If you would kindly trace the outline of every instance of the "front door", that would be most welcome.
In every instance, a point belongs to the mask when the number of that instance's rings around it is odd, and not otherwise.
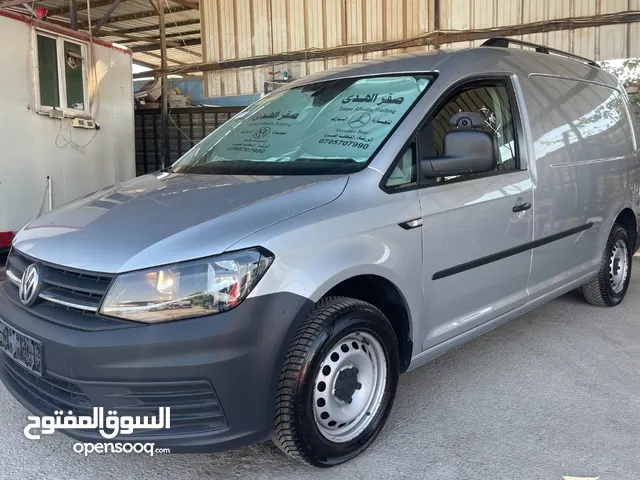
[[[419,134],[417,140],[420,157],[442,155],[443,135],[455,128],[449,121],[457,112],[473,112],[481,114],[485,120],[483,130],[495,136],[498,167],[492,172],[423,180],[419,193],[423,218],[423,248],[425,316],[423,349],[427,349],[481,325],[527,302],[527,284],[531,260],[531,244],[533,233],[532,182],[519,154],[517,110],[510,80],[506,78],[471,82],[447,94]]]

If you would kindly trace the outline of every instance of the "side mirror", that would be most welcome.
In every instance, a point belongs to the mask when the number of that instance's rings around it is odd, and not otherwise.
[[[454,130],[447,133],[444,138],[444,155],[437,157],[425,158],[421,160],[421,167],[422,175],[426,178],[434,178],[492,171],[497,167],[496,151],[493,137],[488,133],[477,130]]]

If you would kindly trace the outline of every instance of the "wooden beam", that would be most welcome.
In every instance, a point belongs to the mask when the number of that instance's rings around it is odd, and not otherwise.
[[[188,65],[190,64],[177,60],[168,58],[167,61],[171,63],[175,63],[177,65]],[[144,52],[143,54],[147,56],[150,56],[159,59],[161,59],[161,55],[150,52]],[[157,68],[157,65],[153,65],[149,64],[148,65],[144,65],[142,66],[147,66],[151,68]],[[134,63],[138,63],[143,64],[134,57]],[[190,74],[184,74],[187,75],[192,75]],[[143,72],[141,73],[145,73],[147,72]]]
[[[129,43],[134,41],[137,42],[148,42],[159,43],[161,37],[157,36],[148,36],[138,37],[114,32],[113,35],[109,35],[109,37],[121,37],[131,41],[129,42],[124,42],[125,45]],[[200,35],[200,30],[194,30],[192,31],[182,32],[178,32],[170,34],[165,35],[165,38],[171,38],[191,36],[196,35]],[[169,41],[168,44],[172,44]]]
[[[192,2],[187,0],[169,0],[174,3],[187,7],[191,9],[199,11],[200,7],[201,6],[197,3]]]
[[[30,4],[31,2],[27,0],[9,0],[4,2],[0,3],[0,8],[5,8],[19,6],[25,4]]]
[[[115,42],[127,46],[133,42],[143,42],[159,47],[160,41],[159,37],[155,38],[147,37],[137,37],[125,34],[115,34],[112,36],[122,38],[128,40],[127,42]],[[180,43],[172,42],[167,42],[167,46],[168,45],[174,48],[182,46]]]
[[[148,11],[138,12],[136,13],[123,15],[115,17],[112,17],[105,22],[105,24],[109,24],[152,17],[159,16],[155,10],[150,10]],[[192,10],[187,7],[174,7],[172,10],[164,9],[164,15],[169,14],[182,12]],[[81,28],[85,28],[89,25],[86,22],[80,25]]]
[[[439,0],[432,0],[433,2],[433,22],[434,30],[440,30],[440,5]],[[440,45],[436,42],[435,47],[436,49],[440,49]]]
[[[152,44],[148,45],[143,45],[131,47],[132,52],[137,53],[160,50],[161,49],[159,44]],[[200,45],[201,43],[201,39],[188,39],[184,40],[181,44],[177,44],[173,42],[171,44],[171,48],[180,48],[184,47]]]
[[[93,35],[95,36],[106,22],[107,22],[111,15],[117,7],[120,4],[121,0],[114,0],[110,7],[109,8],[98,22],[93,30]]]
[[[71,12],[71,6],[54,9],[49,10],[48,15],[50,16],[63,15]],[[91,5],[92,9],[100,7],[107,6],[113,3],[113,0],[92,0]],[[87,10],[87,3],[77,4],[77,11]],[[131,0],[121,0],[122,2]]]
[[[571,30],[601,26],[640,22],[640,10],[630,11],[579,17],[555,19],[508,26],[467,30],[430,31],[405,40],[395,40],[346,45],[321,49],[317,48],[259,56],[196,64],[186,67],[180,67],[184,73],[214,71],[269,64],[332,58],[355,54],[362,54],[380,51],[446,43],[466,42],[497,37],[541,33],[562,30]],[[148,75],[172,74],[172,68],[164,71],[158,70],[145,73]]]
[[[148,47],[152,50],[156,50],[159,49],[160,41],[160,37],[137,37],[121,33],[114,34],[110,36],[129,40],[126,42],[116,42],[128,47],[132,42],[144,42],[149,44],[147,45],[139,45],[139,47]],[[200,58],[203,56],[197,52],[193,52],[185,48],[184,43],[175,41],[167,41],[167,46],[174,49],[186,52]]]
[[[158,25],[149,25],[145,26],[137,27],[125,29],[115,29],[115,27],[108,27],[110,28],[114,28],[114,30],[102,30],[98,36],[101,37],[117,36],[116,32],[127,34],[134,33],[140,33],[152,31],[158,31]],[[182,21],[172,22],[165,27],[168,29],[176,27],[188,26],[198,24],[200,23],[200,19],[191,19]]]
[[[178,50],[189,54],[195,57],[202,58],[202,54],[198,53],[199,52],[194,52],[187,48],[182,46],[178,46],[180,47],[172,47],[176,50]]]
[[[153,69],[157,67],[157,65],[142,61],[143,60],[134,59],[133,62],[135,64],[149,68]]]
[[[158,65],[148,64],[134,58],[134,62],[139,64],[153,69],[158,67],[156,66]],[[167,58],[168,63],[173,63],[179,65],[185,66],[190,64],[174,59]],[[196,74],[190,73],[185,73],[177,72],[182,76],[198,78],[202,76]],[[145,52],[144,55],[150,56],[161,60],[161,55],[149,52]]]

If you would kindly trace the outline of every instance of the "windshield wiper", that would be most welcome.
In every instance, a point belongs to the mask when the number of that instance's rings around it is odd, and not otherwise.
[[[311,158],[300,157],[294,160],[294,162],[322,163],[329,163],[344,164],[351,165],[355,163],[359,163],[355,159],[351,158],[327,158],[321,157]]]

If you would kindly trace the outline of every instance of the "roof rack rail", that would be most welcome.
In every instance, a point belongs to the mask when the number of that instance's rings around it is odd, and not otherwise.
[[[560,50],[537,44],[505,37],[494,37],[485,41],[481,46],[486,46],[507,48],[511,45],[517,45],[529,47],[535,50],[536,52],[546,54],[553,54],[576,60],[598,68],[601,68],[599,64],[593,60]]]

